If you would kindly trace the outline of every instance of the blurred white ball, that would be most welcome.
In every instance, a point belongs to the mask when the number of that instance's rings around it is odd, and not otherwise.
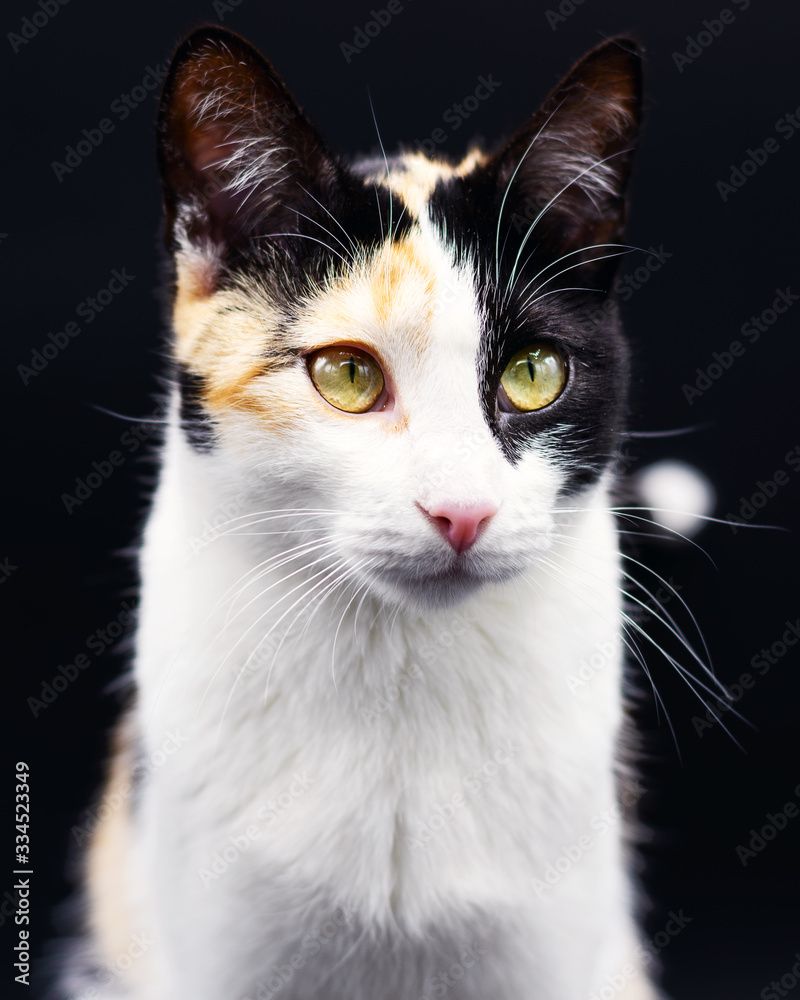
[[[641,471],[636,478],[636,484],[642,504],[651,508],[653,519],[664,527],[688,536],[696,534],[706,523],[699,515],[708,516],[713,512],[716,499],[715,492],[709,479],[696,468],[682,461],[664,460],[655,463]]]

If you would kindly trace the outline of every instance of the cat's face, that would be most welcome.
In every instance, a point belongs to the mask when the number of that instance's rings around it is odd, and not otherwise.
[[[610,43],[590,54],[552,94],[539,113],[492,158],[474,152],[456,167],[415,154],[348,168],[330,154],[266,63],[245,43],[230,34],[206,28],[189,39],[178,53],[165,89],[160,128],[169,238],[176,258],[175,343],[189,440],[218,468],[248,484],[256,511],[308,510],[302,526],[326,541],[321,555],[338,562],[384,597],[428,603],[452,599],[485,582],[505,580],[528,567],[549,547],[558,507],[595,488],[611,461],[624,404],[625,350],[604,302],[622,231],[623,197],[638,108],[637,57],[628,46]],[[267,527],[297,531],[299,519],[288,515]]]

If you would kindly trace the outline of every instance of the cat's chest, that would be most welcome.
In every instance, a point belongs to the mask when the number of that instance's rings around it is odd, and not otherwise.
[[[177,828],[193,828],[191,870],[213,887],[230,854],[235,880],[258,880],[276,872],[301,884],[326,886],[330,893],[382,921],[401,912],[410,923],[429,921],[437,909],[458,900],[483,903],[529,895],[531,880],[541,874],[566,842],[585,834],[593,815],[613,805],[614,790],[606,764],[618,721],[613,709],[604,712],[604,689],[617,681],[617,667],[611,663],[591,705],[567,684],[568,663],[591,655],[600,638],[591,627],[567,632],[547,601],[525,615],[507,594],[503,600],[482,599],[445,614],[433,624],[384,628],[371,635],[341,628],[332,669],[330,632],[322,619],[308,624],[301,645],[288,639],[273,662],[242,674],[222,713],[218,705],[197,716],[197,698],[189,694],[178,730],[187,734],[186,746],[158,779],[163,806],[174,813]],[[264,698],[268,670],[270,693]]]

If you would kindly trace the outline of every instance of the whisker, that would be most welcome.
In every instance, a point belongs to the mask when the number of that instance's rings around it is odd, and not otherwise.
[[[210,678],[199,703],[195,718],[217,676],[242,642],[261,622],[270,612],[304,585],[327,571],[327,567],[323,566],[307,580],[302,581],[283,595],[256,619],[237,639],[219,663]],[[235,618],[254,602],[274,587],[326,560],[328,556],[323,556],[294,571],[263,590],[231,619],[225,622],[209,645],[213,649],[214,644],[220,639]],[[258,647],[251,652],[242,668],[243,672],[247,670],[251,659]],[[264,642],[272,630],[260,640],[259,645]],[[282,620],[283,616],[277,620],[276,625]]]
[[[309,197],[321,208],[326,212],[334,223],[339,226],[349,243],[352,251],[351,255],[355,261],[357,255],[358,249],[356,244],[338,219],[331,213],[329,209],[303,186],[299,185],[301,189]]]
[[[509,279],[509,283],[513,282],[521,254],[524,247],[534,231],[537,224],[546,213],[564,192],[589,172],[602,166],[611,159],[632,152],[628,149],[618,151],[602,159],[591,164],[582,170],[557,192],[540,211],[529,228],[521,244]]]
[[[504,208],[513,183],[524,161],[548,124],[559,110],[566,99],[565,97],[547,118],[526,149],[519,161],[510,178],[501,201],[496,230],[495,251],[495,281],[499,284],[499,272],[501,264],[501,256],[499,252],[499,239],[500,229]]]
[[[565,581],[572,582],[564,571],[545,556],[542,560],[542,566],[549,566],[560,573],[563,579],[557,580],[543,569],[544,575],[565,588],[596,614],[600,616],[604,623],[613,627],[615,636],[630,650],[636,660],[640,665],[652,688],[657,705],[663,710],[674,739],[676,750],[680,758],[680,751],[674,729],[665,704],[660,694],[644,657],[632,637],[628,635],[624,629],[620,629],[617,621],[618,609],[608,601],[604,601],[611,609],[614,617],[613,621],[601,613],[587,601],[586,597],[578,592]],[[522,578],[530,582],[526,576]]]
[[[268,640],[277,626],[296,605],[306,598],[319,586],[324,583],[324,579],[309,587],[272,625],[247,657],[239,671],[226,701],[218,726],[217,745],[222,732],[222,727],[227,710],[239,681],[250,669],[250,664],[254,656],[259,653],[262,647]],[[323,569],[314,574],[300,585],[294,588],[276,602],[253,624],[257,624],[284,600],[302,586],[326,572],[326,566]],[[272,667],[275,661],[274,655],[268,672],[267,687]],[[285,633],[275,653],[280,649]],[[266,691],[264,704],[266,705],[267,692]],[[233,648],[238,645],[237,641]],[[219,670],[218,666],[215,677]],[[226,658],[230,655],[231,650]]]
[[[320,228],[339,244],[348,256],[354,261],[355,259],[351,250],[343,243],[341,239],[324,226],[318,221],[296,209],[291,210],[297,215],[304,218]]]
[[[363,586],[364,594],[356,609],[353,625],[353,633],[354,641],[357,641],[357,626],[359,614],[362,606],[369,594],[370,581],[368,579]],[[367,632],[371,632],[372,626],[371,624]],[[364,640],[366,644],[366,634]]]
[[[530,299],[522,304],[520,308],[523,310],[528,308],[537,302],[551,294],[556,294],[573,291],[580,291],[599,292],[603,290],[591,287],[568,287],[566,288],[560,288],[551,290],[534,299]]]
[[[523,303],[521,308],[526,309],[530,304],[539,300],[533,297],[551,281],[566,273],[570,270],[606,259],[619,256],[628,251],[624,251],[619,253],[602,255],[597,257],[582,261],[563,269],[544,281],[532,292],[530,297]],[[521,297],[536,279],[532,278],[524,287],[520,293]],[[513,285],[509,290],[509,295],[513,290]],[[520,276],[524,271],[520,270]],[[602,291],[600,288],[595,291]]]
[[[231,607],[240,594],[248,587],[257,582],[270,572],[279,569],[298,558],[309,554],[317,549],[331,545],[335,540],[332,535],[321,539],[314,539],[278,553],[252,567],[239,577],[228,589],[212,609],[211,614],[220,609],[224,604],[229,603]],[[235,594],[231,595],[233,588],[238,588]]]
[[[378,187],[375,183],[373,186],[375,194],[378,211],[379,219],[379,224],[381,236],[382,241],[385,237],[384,237],[382,213],[379,194]]]
[[[598,244],[588,245],[568,252],[562,255],[553,261],[543,266],[531,280],[535,280],[540,277],[549,269],[556,266],[569,257],[595,249],[616,249],[620,250],[620,255],[630,252],[637,251],[647,253],[648,251],[638,247],[628,244],[616,243],[602,243]],[[521,274],[527,266],[528,261],[532,258],[536,251],[535,249],[528,257],[520,270]]]
[[[218,726],[217,745],[222,734],[224,719],[239,681],[250,670],[250,663],[254,655],[259,652],[264,643],[268,640],[274,630],[292,609],[316,590],[321,585],[326,581],[322,580],[310,588],[295,601],[277,620],[260,640],[258,644],[250,654],[239,671],[230,691],[222,712]],[[263,704],[266,706],[268,701],[268,690],[272,669],[284,640],[304,609],[301,610],[284,633],[274,654],[269,668]],[[321,574],[313,574],[312,579]],[[280,603],[279,600],[273,607]],[[321,573],[326,571],[322,569]]]
[[[393,199],[393,194],[391,182],[391,175],[385,150],[380,133],[371,95],[368,90],[369,102],[376,133],[386,169],[387,179],[387,185],[389,196],[389,215],[387,233],[391,243],[392,237]]]
[[[273,669],[279,652],[288,631],[282,638],[273,656],[268,675],[264,695],[264,704],[267,704],[269,685]],[[331,576],[333,576],[341,570],[342,566],[346,565],[346,560],[342,560],[332,568],[326,577],[316,583],[312,589],[312,591],[329,582]],[[354,569],[347,569],[344,575],[335,579],[320,596],[323,601],[342,579],[346,579],[348,573],[356,571],[357,567]],[[291,607],[284,612],[275,624],[277,625],[306,595],[302,595]]]
[[[701,629],[692,611],[688,604],[673,585],[650,567],[626,553],[620,551],[619,556],[654,576],[658,582],[668,589],[679,601],[689,616],[703,646],[705,657],[704,664],[713,677],[713,669],[711,665],[711,656]],[[663,605],[651,591],[623,567],[620,567],[620,572],[628,579],[639,587],[666,613]],[[580,549],[592,543],[585,539],[578,540],[569,536],[556,533],[556,537],[563,543]],[[669,620],[676,629],[680,630],[674,619],[670,614]]]
[[[276,237],[286,237],[306,239],[317,243],[327,249],[341,260],[347,266],[347,261],[344,256],[322,240],[309,235],[291,232],[274,232],[251,238],[255,240],[264,240]]]
[[[622,618],[628,627],[632,628],[656,649],[677,672],[700,702],[722,727],[739,749],[743,749],[732,733],[698,692],[693,685],[696,685],[713,698],[719,698],[718,694],[713,691],[701,680],[692,674],[678,661],[670,654],[637,622],[622,609],[621,614]],[[566,571],[561,567],[549,561],[550,567],[566,576]],[[730,711],[737,715],[742,721],[747,722],[731,706]],[[719,681],[712,674],[712,678],[718,683]]]
[[[629,520],[637,520],[651,525],[656,528],[664,530],[690,544],[704,555],[715,569],[717,568],[711,556],[705,549],[692,539],[673,528],[649,518],[627,512],[635,510],[667,510],[661,508],[635,507],[576,508],[559,507],[557,511],[567,513],[585,513],[591,510],[603,510]],[[705,520],[714,521],[720,523],[729,523],[715,518],[684,511],[670,510],[669,513],[676,513],[687,514]]]
[[[397,223],[395,225],[394,232],[392,238],[392,242],[396,241],[397,234],[399,227],[401,221],[407,210],[407,205],[403,204],[401,211],[398,217]]]
[[[642,668],[650,684],[656,699],[656,703],[663,711],[672,735],[678,759],[682,759],[677,736],[668,711],[662,697],[658,691],[655,681],[642,653],[635,642],[624,630],[614,632],[633,654],[636,660]],[[558,572],[560,568],[545,558],[542,562]],[[576,593],[571,587],[567,589],[586,604],[591,607],[581,595]],[[615,618],[619,610],[612,606]],[[554,579],[550,574],[544,571],[547,578]],[[561,585],[566,586],[562,579]],[[600,613],[594,608],[595,613]]]
[[[338,688],[336,684],[335,669],[335,655],[338,636],[343,622],[347,612],[358,595],[361,588],[360,586],[354,591],[353,595],[346,605],[343,611],[333,637],[331,656],[331,674],[335,690],[338,696]],[[368,586],[368,582],[362,585],[363,586]]]
[[[250,518],[261,518],[251,523],[260,523],[267,520],[276,520],[284,517],[297,516],[307,516],[310,514],[328,514],[335,515],[341,513],[337,510],[318,508],[287,508],[283,510],[280,509],[250,512],[225,520],[215,527],[220,528],[230,524]],[[269,517],[266,515],[273,515]]]

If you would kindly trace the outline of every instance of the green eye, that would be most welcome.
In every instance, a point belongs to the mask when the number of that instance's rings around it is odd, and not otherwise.
[[[371,409],[382,394],[384,387],[384,377],[379,364],[374,358],[365,352],[354,348],[328,347],[313,353],[309,359],[309,371],[316,389],[325,400],[338,409],[352,413],[362,413]]]
[[[566,382],[566,364],[560,352],[551,345],[541,343],[529,346],[515,354],[509,362],[501,378],[501,385],[510,403],[516,410],[527,412],[541,409],[554,401],[562,391]]]

